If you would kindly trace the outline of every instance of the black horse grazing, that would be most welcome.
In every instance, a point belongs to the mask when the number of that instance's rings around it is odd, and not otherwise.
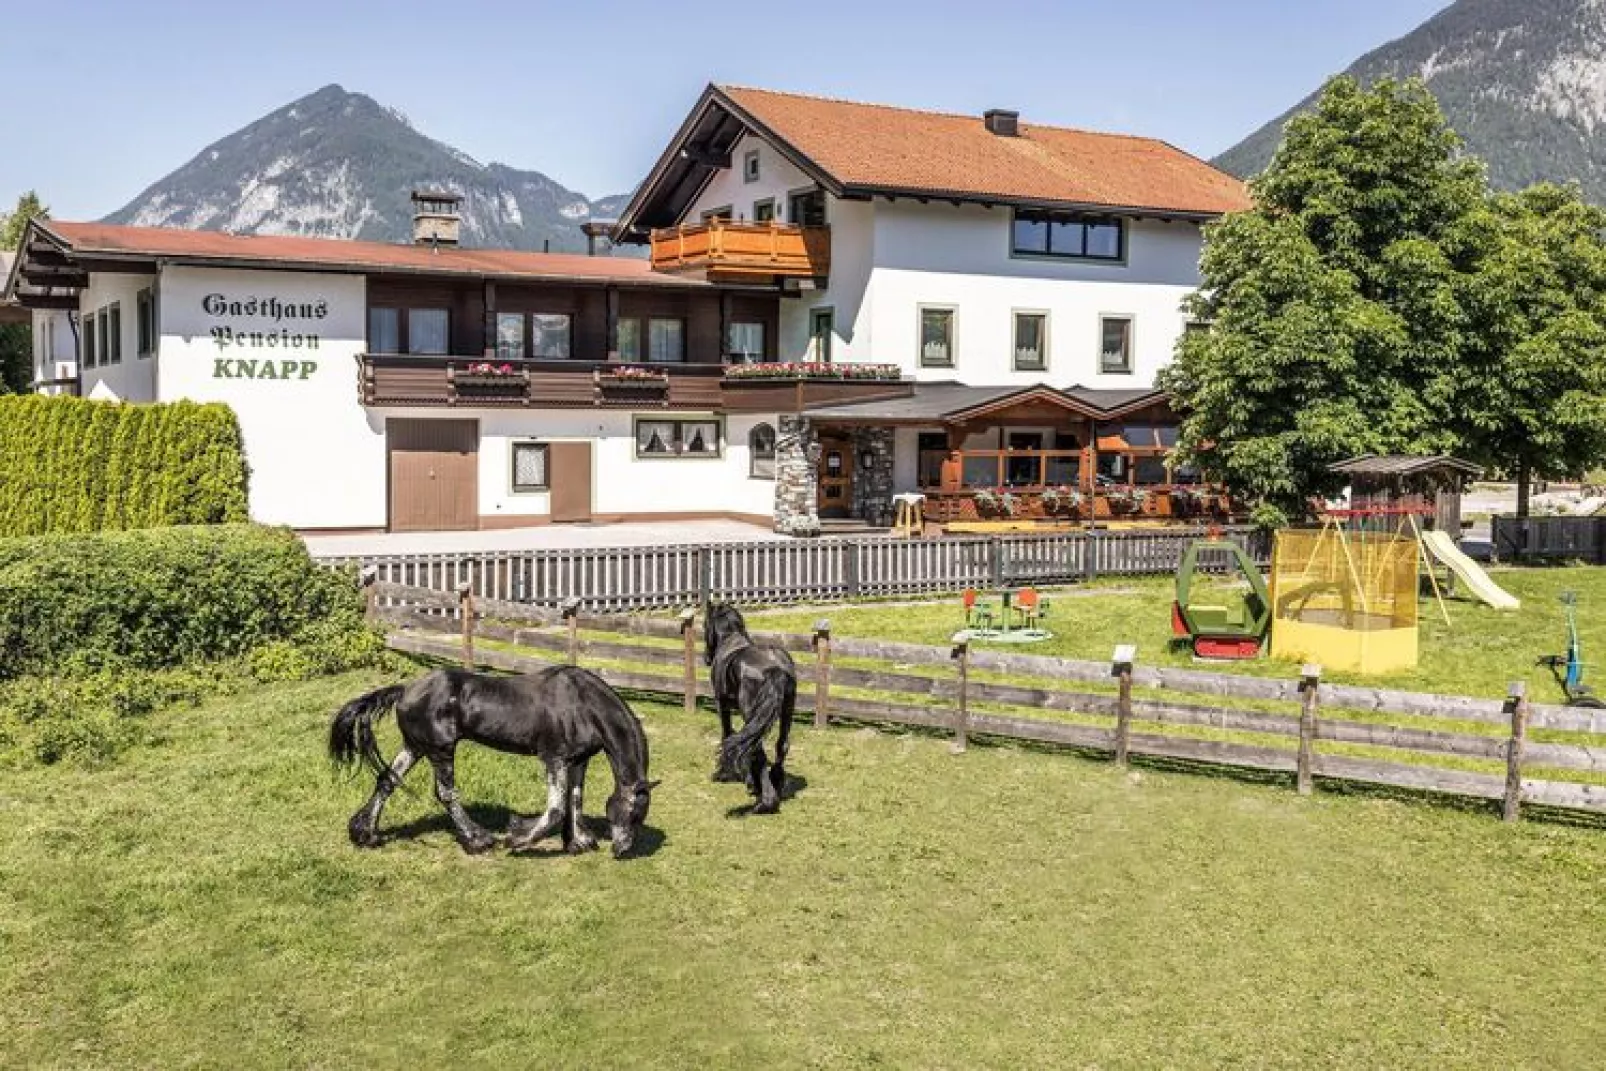
[[[705,617],[705,656],[721,721],[722,737],[714,780],[719,781],[745,781],[750,793],[760,797],[752,812],[764,814],[777,812],[785,780],[785,764],[798,684],[793,660],[784,649],[754,642],[747,633],[744,618],[736,608],[728,603],[709,608]],[[775,721],[780,720],[774,765],[768,768],[762,740]],[[733,733],[731,714],[739,709],[745,719],[741,730]]]
[[[648,744],[640,722],[617,693],[593,673],[573,666],[558,666],[520,677],[498,677],[454,669],[436,670],[410,684],[382,688],[349,702],[333,717],[328,750],[334,761],[348,765],[362,759],[375,771],[378,781],[372,797],[350,820],[348,833],[358,847],[378,846],[379,818],[387,800],[419,758],[427,759],[434,768],[436,795],[451,819],[459,845],[472,854],[494,848],[497,838],[477,824],[461,805],[454,778],[454,754],[459,741],[474,741],[508,753],[537,756],[546,764],[547,806],[539,818],[514,818],[508,829],[509,849],[520,852],[558,831],[568,852],[594,850],[596,843],[583,827],[581,810],[587,764],[601,750],[613,768],[616,787],[606,806],[615,858],[628,854],[648,813],[653,782],[648,781]],[[378,750],[373,722],[394,707],[404,744],[388,767]]]

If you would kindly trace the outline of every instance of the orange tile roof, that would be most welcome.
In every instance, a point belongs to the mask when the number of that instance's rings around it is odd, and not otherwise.
[[[337,271],[390,272],[587,282],[591,281],[678,287],[699,287],[707,284],[653,272],[647,259],[473,248],[430,247],[300,236],[238,235],[208,231],[51,221],[36,224],[66,243],[74,254],[86,257],[145,258],[269,267],[298,267]]]
[[[1018,137],[997,136],[986,130],[981,117],[938,113],[741,87],[717,86],[717,91],[844,186],[917,192],[969,198],[1149,209],[1210,216],[1246,209],[1251,205],[1244,183],[1180,149],[1154,139],[1045,126],[1021,120]]]

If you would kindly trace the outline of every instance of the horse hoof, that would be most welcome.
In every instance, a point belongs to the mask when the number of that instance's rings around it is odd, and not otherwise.
[[[582,838],[576,838],[565,846],[565,850],[568,854],[575,855],[584,854],[598,849],[598,843],[595,838],[587,836]]]
[[[779,807],[779,803],[766,803],[761,801],[753,806],[751,814],[759,815],[768,815],[778,813]]]
[[[348,829],[348,834],[353,845],[359,848],[375,848],[380,845],[381,839],[376,830],[369,826],[354,823]]]
[[[488,834],[460,840],[461,847],[467,854],[474,855],[483,854],[493,849],[497,843],[497,838]]]

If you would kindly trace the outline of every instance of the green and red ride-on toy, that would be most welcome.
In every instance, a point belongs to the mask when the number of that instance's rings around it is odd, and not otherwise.
[[[1188,642],[1196,658],[1217,660],[1241,660],[1257,657],[1267,634],[1271,616],[1271,601],[1264,579],[1244,549],[1231,540],[1213,537],[1192,543],[1184,553],[1176,575],[1176,596],[1172,609],[1173,635]],[[1239,593],[1218,588],[1207,593],[1198,592],[1195,583],[1203,553],[1216,560],[1225,555],[1230,570],[1239,573],[1248,586]]]

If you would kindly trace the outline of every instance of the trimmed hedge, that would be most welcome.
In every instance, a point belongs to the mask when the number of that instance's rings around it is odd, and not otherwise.
[[[213,526],[0,540],[0,680],[24,675],[77,674],[103,668],[163,669],[238,657],[276,641],[297,642],[310,634],[327,643],[342,630],[362,629],[363,601],[352,576],[314,564],[300,540],[287,530],[253,526]]]
[[[236,523],[248,520],[248,470],[239,423],[226,404],[187,402],[132,404],[33,395],[0,398],[0,537],[134,529],[171,525]]]

